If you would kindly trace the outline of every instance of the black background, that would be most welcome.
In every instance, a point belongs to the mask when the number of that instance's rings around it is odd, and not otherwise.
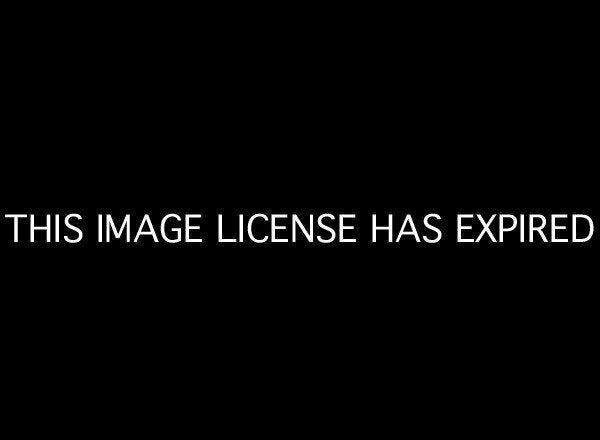
[[[345,246],[184,247],[13,246],[3,224],[3,326],[11,415],[45,414],[44,423],[63,427],[78,421],[105,428],[115,421],[134,421],[134,426],[174,430],[187,421],[203,426],[207,419],[227,430],[284,427],[286,433],[328,421],[331,430],[403,428],[407,419],[427,430],[485,427],[489,430],[507,429],[528,419],[538,429],[579,426],[589,412],[586,400],[594,390],[593,342],[597,335],[594,269],[597,263],[597,237],[586,245],[456,245],[453,218],[458,213],[585,213],[597,220],[594,159],[597,88],[590,27],[579,17],[544,18],[540,15],[451,11],[310,14],[237,10],[218,15],[208,11],[173,15],[120,14],[100,19],[100,12],[59,21],[29,11],[7,34],[3,63],[3,109],[2,212],[81,213],[90,216],[98,212],[201,213],[213,221],[217,212],[317,213],[355,212],[361,216],[361,244]],[[368,243],[369,214],[438,212],[446,219],[441,245],[375,247]]]

